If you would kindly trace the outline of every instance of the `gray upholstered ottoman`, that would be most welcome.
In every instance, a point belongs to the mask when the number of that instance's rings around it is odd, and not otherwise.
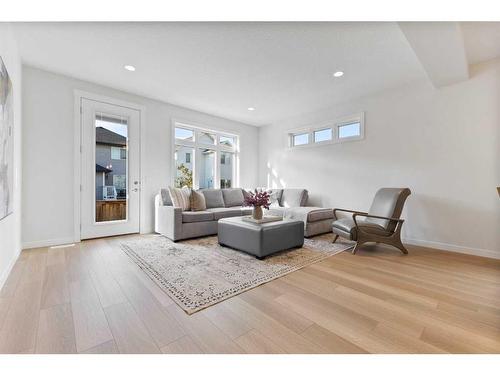
[[[285,220],[259,224],[244,221],[241,217],[231,217],[218,220],[218,238],[219,244],[243,251],[253,255],[260,259],[277,252],[284,250],[303,246],[304,242],[304,225],[302,221],[296,220]]]

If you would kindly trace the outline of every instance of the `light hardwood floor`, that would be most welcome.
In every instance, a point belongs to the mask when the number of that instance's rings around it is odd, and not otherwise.
[[[0,353],[449,353],[500,353],[500,261],[411,246],[409,256],[403,256],[397,250],[380,246],[365,246],[355,257],[349,253],[342,253],[237,296],[189,316],[166,295],[118,248],[120,237],[86,241],[73,247],[54,249],[43,248],[23,251],[0,294]]]

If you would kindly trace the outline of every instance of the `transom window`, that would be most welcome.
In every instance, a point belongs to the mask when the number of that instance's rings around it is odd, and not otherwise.
[[[288,133],[289,145],[290,148],[339,143],[355,140],[360,140],[364,138],[364,112],[356,115],[351,116],[341,119],[332,121],[330,124],[326,124],[298,129]]]
[[[344,124],[339,126],[338,129],[338,135],[339,139],[341,139],[353,137],[359,137],[361,134],[361,126],[360,122],[352,122],[354,123]]]
[[[304,133],[300,134],[294,134],[293,137],[293,145],[296,146],[304,145],[309,143],[309,133]]]
[[[174,125],[174,184],[177,188],[185,186],[196,189],[215,188],[229,188],[237,186],[237,164],[235,161],[238,157],[238,136],[176,122]]]

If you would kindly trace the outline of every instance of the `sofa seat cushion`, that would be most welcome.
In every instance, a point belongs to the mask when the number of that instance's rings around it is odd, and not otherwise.
[[[240,188],[229,188],[225,189],[222,189],[222,193],[225,206],[225,207],[229,207],[242,206],[244,199],[243,190]]]
[[[271,206],[269,210],[264,210],[264,214],[266,215],[275,216],[279,216],[283,217],[286,208],[282,207]]]
[[[350,233],[353,240],[357,239],[356,230],[356,226],[352,218],[344,218],[334,221],[332,224],[333,230],[338,229],[346,233]],[[362,220],[357,219],[358,225],[362,231],[373,234],[384,236],[389,236],[393,234],[380,225]]]
[[[300,207],[282,208],[284,212],[283,216],[286,218],[296,220],[300,220],[306,223],[327,220],[333,221],[333,210],[328,208],[314,207],[307,206],[309,207]]]
[[[208,221],[213,221],[214,219],[214,215],[212,212],[204,211],[185,211],[183,212],[182,213],[182,222],[185,223],[201,222]]]
[[[307,222],[314,222],[323,220],[332,219],[334,218],[333,211],[333,210],[328,208],[312,207],[302,207],[298,209],[304,209],[308,210]]]
[[[253,208],[251,207],[240,207],[241,213],[241,214],[246,216],[247,215],[251,215],[253,211]]]
[[[240,207],[232,207],[230,208],[213,208],[207,209],[207,211],[213,213],[215,221],[216,220],[223,218],[241,216],[242,216],[242,211]]]

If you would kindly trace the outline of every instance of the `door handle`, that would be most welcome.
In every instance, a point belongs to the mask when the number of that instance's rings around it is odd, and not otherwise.
[[[138,192],[139,189],[138,188],[134,188],[135,189],[131,189],[133,190],[131,191]]]

